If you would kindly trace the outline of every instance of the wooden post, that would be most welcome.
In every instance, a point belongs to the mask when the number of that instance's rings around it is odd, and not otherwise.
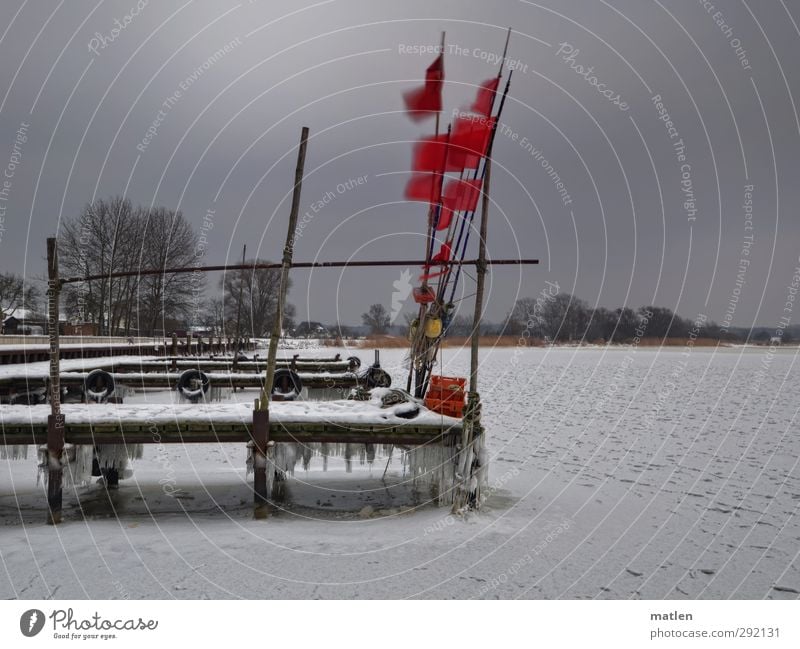
[[[172,336],[171,351],[172,360],[171,363],[171,367],[172,371],[177,371],[177,358],[178,348],[177,335],[173,332]]]
[[[62,463],[64,444],[64,417],[60,410],[60,359],[59,326],[59,302],[61,285],[59,276],[57,238],[47,238],[48,291],[48,324],[50,371],[50,397],[51,412],[48,417],[47,440],[48,481],[47,486],[48,513],[47,522],[53,525],[60,523],[62,518],[62,486],[63,470]]]
[[[236,344],[232,366],[232,371],[236,371],[238,361],[238,357],[241,349],[241,319],[242,299],[245,271],[241,269],[239,280],[239,286],[237,310],[236,335]],[[243,266],[246,262],[246,244],[243,245],[242,262]]]
[[[486,258],[486,239],[488,231],[488,210],[491,169],[491,160],[487,158],[484,178],[482,200],[482,210],[478,257],[476,267],[476,292],[473,319],[473,328],[471,340],[470,374],[469,391],[474,393],[478,392],[478,360],[480,329],[480,325],[482,317],[485,279],[487,269]]]
[[[274,322],[269,345],[266,376],[260,399],[256,400],[253,416],[253,426],[254,444],[253,449],[255,518],[262,518],[266,517],[267,477],[267,461],[266,454],[269,435],[269,403],[273,385],[278,342],[282,329],[282,320],[287,290],[288,276],[292,263],[296,227],[298,217],[306,151],[309,131],[308,127],[303,127],[300,140],[287,236],[283,254],[279,291]]]

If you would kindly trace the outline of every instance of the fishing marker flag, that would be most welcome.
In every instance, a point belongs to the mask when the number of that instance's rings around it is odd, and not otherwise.
[[[478,200],[481,190],[482,179],[478,178],[465,180],[451,179],[446,185],[442,202],[445,207],[455,212],[462,211],[474,211],[477,207]]]
[[[442,175],[435,173],[414,173],[407,183],[405,191],[405,196],[407,200],[414,201],[428,202],[432,204],[440,203],[441,197]]]
[[[485,156],[490,136],[495,122],[494,118],[471,116],[461,116],[456,119],[449,141],[448,154],[448,170],[477,169],[481,158]]]
[[[435,172],[440,173],[446,171],[460,171],[461,167],[453,166],[453,161],[449,155],[448,136],[444,135],[434,136],[428,137],[418,141],[414,147],[412,163],[412,170],[416,172]]]
[[[409,117],[415,121],[420,121],[442,110],[442,89],[444,77],[444,69],[443,54],[440,54],[426,70],[424,86],[406,93],[403,96]]]
[[[453,214],[452,210],[448,208],[443,205],[439,212],[438,221],[436,221],[435,230],[440,231],[449,228],[452,218]]]
[[[434,255],[431,259],[432,265],[439,263],[450,261],[452,251],[450,242],[446,242],[441,245],[439,252]]]
[[[471,111],[484,116],[489,116],[491,112],[495,95],[499,84],[499,78],[495,77],[482,83],[477,93],[475,101],[470,108]]]
[[[412,170],[416,172],[435,172],[439,173],[451,171],[460,172],[465,169],[476,169],[485,153],[491,128],[486,126],[479,126],[471,130],[465,130],[461,133],[454,132],[451,136],[443,135],[428,137],[418,141],[414,148],[412,162]]]

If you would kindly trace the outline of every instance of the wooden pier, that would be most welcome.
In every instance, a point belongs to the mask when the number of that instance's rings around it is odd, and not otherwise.
[[[252,441],[252,421],[253,409],[245,404],[219,404],[207,405],[165,404],[159,408],[103,404],[63,404],[65,443],[78,445],[186,443],[246,443]],[[276,402],[271,404],[270,441],[275,442],[426,445],[431,444],[453,445],[461,436],[461,420],[442,416],[424,409],[417,418],[404,419],[369,403],[340,401],[315,403],[309,415],[309,402]],[[34,406],[4,406],[1,442],[6,445],[47,444],[48,405]]]
[[[60,343],[59,350],[61,360],[97,358],[121,356],[158,356],[162,357],[172,354],[191,355],[203,353],[227,353],[233,349],[232,345],[222,340],[204,340],[195,338],[178,341],[174,344],[168,340],[161,342],[109,342],[101,337],[93,338],[67,337],[68,342]],[[37,336],[25,337],[13,336],[15,343],[4,343],[4,336],[0,336],[0,365],[41,362],[50,360],[48,342],[41,342],[46,338]],[[247,350],[255,349],[253,342],[248,342],[243,348]]]

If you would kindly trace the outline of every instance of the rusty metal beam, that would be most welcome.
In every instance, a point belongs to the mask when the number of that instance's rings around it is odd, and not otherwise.
[[[136,276],[145,276],[202,272],[216,272],[242,270],[278,269],[283,268],[283,263],[259,263],[255,264],[239,264],[208,266],[181,267],[162,269],[147,269],[67,278],[61,279],[61,284],[77,283],[102,279],[116,278]],[[425,260],[385,260],[362,261],[292,262],[291,269],[341,268],[417,266],[425,266]],[[495,259],[484,262],[488,265],[539,265],[539,259]],[[453,260],[445,262],[437,262],[436,266],[475,266],[480,262],[476,259],[470,260]]]

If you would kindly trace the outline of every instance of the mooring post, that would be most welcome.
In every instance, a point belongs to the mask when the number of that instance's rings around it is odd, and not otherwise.
[[[177,334],[173,332],[172,337],[171,351],[172,361],[171,365],[172,371],[177,371],[177,353],[178,347],[177,338]]]
[[[253,450],[254,472],[254,518],[264,518],[267,514],[266,504],[267,490],[267,470],[272,470],[267,465],[266,453],[269,435],[269,408],[274,378],[278,343],[282,330],[282,321],[287,290],[288,276],[292,263],[296,229],[300,204],[300,199],[307,143],[309,131],[308,127],[303,127],[301,133],[286,243],[283,253],[279,291],[274,322],[270,338],[266,375],[260,398],[256,400],[253,416],[253,424],[254,446]],[[262,461],[264,472],[260,476],[259,471]]]
[[[268,468],[267,453],[269,439],[269,410],[259,408],[259,400],[256,398],[253,414],[253,424],[252,428],[253,448],[254,494],[254,518],[259,519],[266,518],[268,512],[267,508],[268,504],[267,473]]]
[[[235,372],[237,368],[239,353],[240,355],[242,338],[241,333],[241,315],[243,291],[245,278],[244,269],[241,269],[239,277],[239,288],[237,302],[236,342],[232,366],[232,371]],[[246,244],[243,245],[242,260],[242,265],[244,266],[246,262]]]
[[[54,525],[60,523],[62,518],[62,483],[63,473],[62,460],[65,441],[64,437],[64,417],[60,410],[60,359],[59,328],[59,302],[61,285],[59,276],[57,238],[47,238],[48,289],[48,325],[50,372],[49,393],[51,412],[48,417],[47,436],[47,449],[48,475],[47,490],[48,510],[47,523]]]

